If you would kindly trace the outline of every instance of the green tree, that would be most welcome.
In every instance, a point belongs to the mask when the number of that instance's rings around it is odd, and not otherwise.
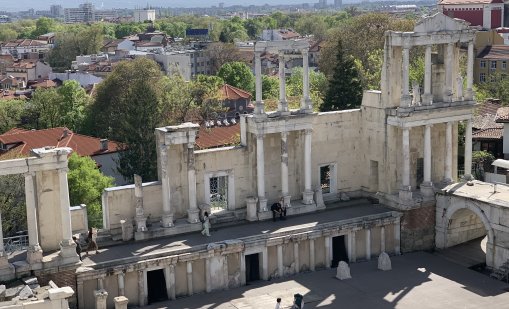
[[[506,106],[509,102],[509,78],[506,77],[505,74],[497,73],[491,73],[487,78],[486,82],[482,82],[475,85],[476,100],[479,102],[484,102],[486,99],[491,98],[500,99]]]
[[[102,174],[98,168],[96,162],[89,157],[81,157],[74,152],[69,158],[68,164],[69,170],[68,175],[69,195],[71,205],[75,205],[86,204],[89,226],[101,228],[102,226],[102,216],[101,197],[102,193],[105,188],[113,186],[113,178]]]
[[[252,93],[254,92],[255,83],[255,79],[254,75],[249,67],[245,63],[239,62],[231,62],[223,65],[220,69],[217,75],[223,79],[225,83]]]
[[[242,62],[243,60],[242,55],[239,50],[235,45],[230,43],[225,43],[217,42],[211,44],[207,46],[206,53],[210,60],[211,72],[212,74],[216,74],[223,65],[229,62],[233,62],[237,61]]]
[[[44,34],[51,32],[53,32],[56,28],[56,24],[55,20],[50,18],[44,17],[40,17],[36,22],[36,27],[32,34],[32,37],[37,37]]]
[[[25,101],[17,100],[6,100],[4,101],[0,101],[0,135],[11,129],[20,125],[22,117],[25,111],[26,103]]]
[[[492,167],[491,165],[495,159],[494,155],[486,151],[473,151],[472,154],[472,169],[474,174],[474,178],[481,180],[484,180],[485,171],[491,171]]]
[[[326,36],[328,28],[329,28],[325,20],[323,15],[315,14],[309,14],[303,16],[296,21],[295,25],[295,29],[299,34],[304,35],[313,35],[315,39],[321,40]]]
[[[279,80],[277,77],[273,77],[265,75],[262,75],[262,99],[266,100],[267,99],[273,99],[278,98],[279,94]]]
[[[353,59],[352,55],[345,55],[341,40],[339,40],[337,46],[336,62],[332,77],[329,81],[329,86],[323,103],[321,106],[321,111],[327,111],[351,109],[359,107],[362,101],[362,87],[358,72]]]
[[[4,25],[0,25],[0,41],[8,41],[16,39],[18,37],[18,33],[14,30]]]
[[[383,63],[383,49],[376,49],[370,52],[369,51],[367,62],[368,63],[364,64],[359,60],[355,58],[355,63],[360,75],[361,80],[363,89],[376,90],[380,89],[381,76],[381,72]]]
[[[26,230],[27,228],[24,183],[24,179],[23,175],[9,175],[5,176],[0,176],[0,209],[2,217],[2,228],[4,233],[4,237],[17,236],[16,232]]]
[[[131,61],[124,61],[118,64],[115,68],[98,87],[95,99],[87,113],[87,132],[92,135],[104,137],[125,143],[126,147],[125,151],[120,152],[117,167],[118,171],[128,180],[132,180],[133,174],[139,174],[145,181],[157,180],[156,148],[154,128],[167,124],[163,114],[165,98],[165,89],[168,79],[163,77],[158,64],[151,60],[144,58],[138,58]]]
[[[244,28],[245,28],[248,35],[251,39],[255,39],[261,34],[263,29],[264,29],[264,24],[262,19],[258,18],[252,18],[244,21]]]
[[[242,23],[241,18],[235,17],[230,20],[224,22],[222,31],[219,38],[221,42],[227,43],[231,43],[237,40],[246,40],[250,37],[247,32]]]
[[[320,106],[326,93],[328,85],[327,79],[323,73],[310,70],[309,75],[310,96],[315,106]],[[294,69],[290,77],[287,79],[286,84],[287,94],[290,96],[294,96],[298,97],[302,96],[303,90],[303,68],[299,67]]]

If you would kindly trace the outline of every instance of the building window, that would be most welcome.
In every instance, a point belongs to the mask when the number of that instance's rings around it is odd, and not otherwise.
[[[505,69],[503,70],[507,69],[507,61],[502,61],[502,69]]]
[[[212,210],[218,210],[227,209],[228,203],[228,181],[227,176],[220,176],[218,177],[211,177],[209,185],[210,191],[210,205]]]
[[[486,74],[484,73],[480,73],[479,80],[481,82],[485,82],[486,80]]]
[[[480,63],[480,68],[485,68],[486,66],[486,61],[485,60],[481,60]]]
[[[491,70],[496,70],[497,66],[497,62],[496,61],[492,61],[491,60],[490,65]]]
[[[331,194],[335,194],[337,191],[337,180],[336,163],[330,164],[323,164],[319,166],[320,180],[320,185],[323,195]]]

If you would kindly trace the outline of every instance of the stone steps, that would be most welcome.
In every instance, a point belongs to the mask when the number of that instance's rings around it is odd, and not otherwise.
[[[504,278],[508,278],[509,274],[509,260],[508,260],[498,269],[496,269],[492,274],[491,272],[490,276],[495,278],[499,280],[503,280]]]

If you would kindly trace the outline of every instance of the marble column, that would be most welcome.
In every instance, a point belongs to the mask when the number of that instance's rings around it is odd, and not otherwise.
[[[209,293],[212,291],[211,275],[210,262],[210,258],[206,258],[205,261],[205,280],[206,292]]]
[[[256,134],[257,142],[256,148],[257,160],[256,159],[257,166],[257,186],[258,192],[259,210],[260,212],[267,211],[267,200],[265,196],[265,171],[264,166],[265,168],[264,159],[264,134]]]
[[[452,100],[453,92],[452,94],[453,76],[453,53],[454,43],[448,43],[446,48],[446,52],[444,61],[445,65],[445,84],[443,96],[443,101],[446,102],[451,102]]]
[[[70,209],[69,189],[68,186],[67,174],[68,168],[58,168],[59,186],[59,192],[61,216],[62,240],[60,243],[60,256],[67,262],[78,262],[79,258],[76,252],[76,245],[72,238],[71,218]]]
[[[199,210],[197,205],[196,194],[197,196],[196,187],[196,175],[195,164],[194,147],[194,143],[187,143],[187,154],[188,176],[188,197],[189,201],[188,218],[188,223],[199,223]]]
[[[381,250],[379,251],[384,252],[385,252],[385,226],[381,226],[380,232],[381,234],[380,233]]]
[[[366,260],[368,260],[368,262],[371,258],[371,229],[366,229]]]
[[[325,266],[326,268],[330,268],[331,266],[331,258],[330,254],[331,248],[331,238],[330,236],[326,236],[325,238],[324,236],[325,246],[325,254],[324,252],[325,260]]]
[[[310,97],[309,71],[309,49],[306,48],[301,51],[303,59],[303,96],[301,100],[301,112],[311,113],[313,112],[312,101]]]
[[[312,179],[311,172],[312,169],[311,164],[312,164],[311,157],[311,151],[312,141],[311,143],[312,135],[312,129],[305,129],[304,156],[304,181],[303,204],[309,205],[313,204],[313,192],[311,186]]]
[[[144,271],[140,270],[138,272],[138,294],[139,300],[138,302],[140,307],[142,307],[146,305],[147,301],[147,296],[145,292],[145,276]]]
[[[309,239],[309,250],[310,258],[309,256],[310,264],[310,271],[315,271],[315,240],[313,239]]]
[[[399,198],[402,200],[412,200],[412,189],[410,185],[410,144],[409,133],[410,129],[405,127],[406,128],[402,128],[402,160],[403,158],[401,176],[402,181],[401,188],[399,192]]]
[[[162,197],[163,207],[162,226],[166,228],[174,226],[173,221],[173,215],[171,207],[171,197],[169,167],[168,159],[168,155],[169,147],[165,145],[161,145],[160,148],[161,172]]]
[[[423,169],[424,167],[423,176],[423,182],[420,187],[420,190],[424,198],[431,198],[434,194],[431,179],[431,127],[432,125],[427,124],[424,128],[424,152]]]
[[[474,56],[474,42],[469,40],[468,47],[467,69],[467,87],[465,97],[466,100],[473,100],[473,78]]]
[[[262,249],[262,280],[269,280],[268,260],[268,250],[266,246]]]
[[[263,52],[257,51],[255,53],[255,67],[256,89],[256,93],[255,112],[254,110],[255,116],[259,116],[264,114],[264,103],[262,99],[262,80],[261,59],[261,53]]]
[[[136,230],[138,232],[143,232],[147,230],[146,223],[146,216],[144,215],[143,200],[143,187],[142,180],[141,176],[135,174],[134,177],[135,188],[136,210],[135,214]]]
[[[7,254],[6,254],[4,246],[3,237],[2,223],[1,210],[0,213],[0,268],[4,268],[9,265],[8,260]]]
[[[356,262],[356,232],[351,230],[348,236],[348,253],[349,261],[352,262]]]
[[[127,309],[128,303],[128,298],[127,298],[124,296],[117,296],[119,297],[114,297],[114,301],[115,309]]]
[[[411,103],[411,97],[409,94],[409,47],[403,47],[402,52],[402,87],[401,94],[400,107],[409,107]]]
[[[168,298],[171,300],[175,300],[176,299],[175,280],[175,266],[173,265],[167,265],[164,270],[165,274],[166,287],[167,291]]]
[[[453,159],[452,150],[453,152],[452,143],[453,145],[452,139],[453,123],[451,122],[447,122],[446,127],[445,159],[444,178],[444,183],[448,184],[452,182],[452,163]]]
[[[299,273],[300,271],[300,267],[299,250],[299,244],[297,240],[295,243],[294,241],[294,257],[295,269],[295,273]]]
[[[433,97],[431,91],[431,86],[432,64],[431,58],[432,54],[432,47],[431,45],[427,45],[425,51],[425,62],[424,66],[425,66],[424,88],[423,101],[422,105],[431,105]]]
[[[400,222],[400,218],[398,218],[395,223],[394,226],[394,242],[395,246],[394,250],[396,255],[400,255],[401,254],[400,245],[401,237],[400,235],[401,231]]]
[[[283,249],[282,245],[277,245],[277,263],[278,275],[280,278],[283,277],[284,273],[283,256]]]
[[[192,263],[193,262],[189,261],[187,263],[186,273],[187,277],[187,284],[188,296],[194,295],[193,294],[193,270]]]
[[[35,172],[29,172],[24,174],[25,178],[25,192],[26,204],[27,218],[28,236],[29,246],[27,250],[27,260],[29,264],[37,263],[42,261],[43,253],[41,248],[39,244],[38,235],[38,229],[36,197],[37,193],[35,187]]]
[[[290,202],[291,198],[289,194],[288,173],[288,146],[287,142],[288,133],[286,132],[281,132],[281,172],[282,190],[282,194],[284,201],[285,205],[290,206]]]
[[[466,121],[465,134],[465,144],[464,165],[464,179],[469,180],[473,179],[472,174],[472,124],[472,120],[470,119]]]
[[[246,269],[245,256],[244,252],[240,252],[239,254],[240,256],[240,282],[241,286],[247,285],[246,284]]]
[[[121,296],[125,296],[125,274],[123,273],[119,273],[118,275],[117,273],[118,289],[118,295]]]
[[[285,57],[284,52],[280,52],[279,55],[279,80],[280,90],[278,107],[278,111],[282,113],[283,114],[287,114],[289,113],[288,104],[286,97],[286,85],[285,64]]]

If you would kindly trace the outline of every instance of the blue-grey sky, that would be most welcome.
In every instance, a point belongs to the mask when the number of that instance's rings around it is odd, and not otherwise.
[[[199,0],[129,0],[89,0],[98,8],[104,7],[105,9],[114,8],[134,8],[137,6],[146,6],[147,4],[155,6],[170,7],[206,7],[217,6],[220,2],[224,2],[225,6],[240,4],[243,5],[249,5],[253,4],[258,5],[262,5],[266,3],[275,4],[300,4],[308,2],[318,2],[318,0],[232,0],[205,0],[207,1]],[[49,10],[50,4],[59,4],[65,7],[76,7],[86,0],[48,0],[44,1],[40,0],[23,0],[19,1],[5,0],[0,0],[0,11],[18,11],[33,8],[37,10]],[[329,4],[333,2],[333,0],[328,0]]]

